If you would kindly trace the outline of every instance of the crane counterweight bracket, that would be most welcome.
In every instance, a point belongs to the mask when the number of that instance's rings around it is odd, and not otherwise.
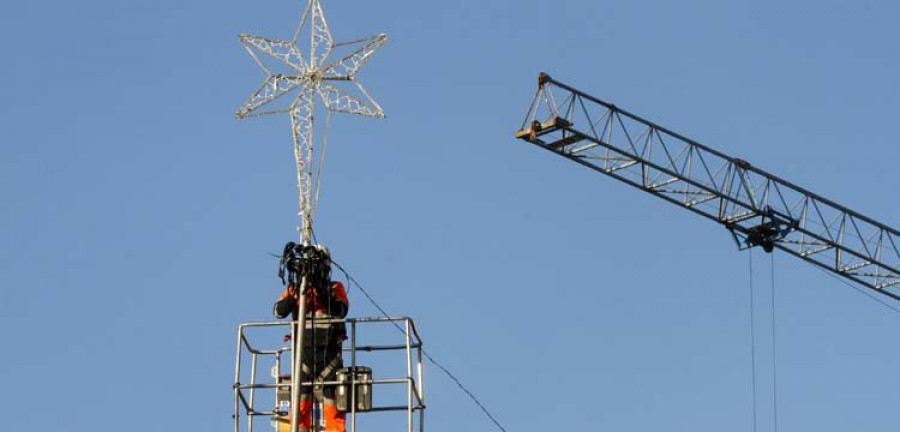
[[[900,300],[900,231],[768,173],[742,159],[733,157],[699,143],[541,73],[538,78],[538,88],[516,137],[670,202],[724,226],[731,232],[741,251],[758,246],[769,252],[780,250],[896,300]]]

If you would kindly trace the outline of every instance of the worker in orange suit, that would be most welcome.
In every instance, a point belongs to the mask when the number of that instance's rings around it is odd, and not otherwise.
[[[343,367],[342,356],[342,342],[348,338],[345,323],[316,323],[317,320],[346,318],[349,307],[349,300],[344,285],[338,281],[331,281],[330,276],[331,263],[329,250],[322,245],[307,246],[306,256],[315,258],[305,268],[307,284],[306,313],[307,325],[303,335],[303,348],[301,358],[301,382],[323,382],[336,380],[336,372]],[[313,429],[313,402],[322,404],[321,415],[325,432],[345,432],[345,413],[338,411],[335,401],[335,385],[314,384],[311,389],[308,385],[301,387],[299,398],[299,430],[303,432],[319,431],[319,428]],[[290,315],[295,321],[298,319],[300,294],[296,288],[301,282],[293,280],[275,303],[273,313],[279,320]],[[290,432],[290,415],[278,419],[278,432]]]

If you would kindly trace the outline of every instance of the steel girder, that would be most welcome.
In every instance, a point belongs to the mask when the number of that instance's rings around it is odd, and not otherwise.
[[[721,224],[731,232],[741,250],[759,245],[769,252],[778,249],[894,299],[900,301],[900,234],[897,230],[813,193],[753,166],[746,161],[726,155],[555,80],[543,73],[539,76],[539,87],[525,120],[516,137],[631,185]]]

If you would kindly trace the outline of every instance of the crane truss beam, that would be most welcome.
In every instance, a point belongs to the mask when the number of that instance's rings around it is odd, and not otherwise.
[[[741,159],[731,157],[555,80],[545,74],[539,76],[539,87],[525,120],[516,137],[638,188],[725,226],[733,235],[741,250],[760,245],[769,252],[776,248],[894,299],[900,300],[900,232],[892,228],[766,172]]]

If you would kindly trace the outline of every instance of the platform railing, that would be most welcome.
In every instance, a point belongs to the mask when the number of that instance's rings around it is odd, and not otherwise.
[[[405,412],[407,432],[424,432],[425,398],[424,390],[422,341],[412,319],[407,317],[378,317],[374,318],[317,319],[316,324],[329,324],[345,323],[349,331],[349,336],[342,349],[346,361],[349,354],[349,364],[343,365],[355,369],[358,365],[359,354],[403,350],[406,364],[404,376],[376,378],[380,370],[374,370],[371,379],[354,381],[353,385],[349,385],[350,393],[349,409],[346,413],[350,432],[357,432],[357,414],[357,408],[356,393],[357,385],[371,385],[373,401],[369,412]],[[279,382],[279,377],[283,377],[283,366],[291,369],[294,343],[288,341],[281,344],[252,342],[254,330],[285,328],[289,334],[296,321],[246,323],[239,325],[235,365],[234,394],[234,432],[254,432],[254,419],[284,415],[275,404],[275,393],[280,389],[291,390],[292,382]],[[359,326],[379,326],[388,325],[401,330],[395,333],[403,338],[403,343],[391,345],[370,345],[360,344],[357,335]],[[376,402],[379,387],[406,385],[405,405],[398,402],[380,405]],[[301,388],[319,385],[326,387],[347,384],[336,381],[306,381],[300,383]],[[260,366],[271,365],[270,380],[259,376]],[[261,408],[260,395],[265,395],[264,401],[272,401],[272,407]],[[245,357],[249,357],[250,377],[243,377],[246,372]],[[318,422],[314,422],[313,430],[318,431]],[[298,401],[289,401],[292,408]],[[306,328],[311,328],[313,323],[307,322]],[[249,378],[249,382],[241,382],[242,378]],[[289,353],[290,361],[283,358]],[[242,422],[242,414],[246,419],[246,423]]]

